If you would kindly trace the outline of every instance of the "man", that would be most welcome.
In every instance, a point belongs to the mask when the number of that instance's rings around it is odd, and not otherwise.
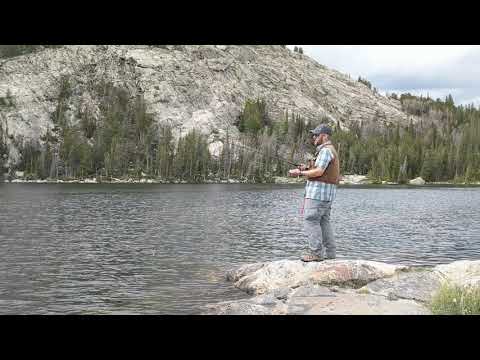
[[[289,176],[303,176],[307,178],[304,203],[304,226],[308,237],[309,253],[302,256],[302,261],[307,262],[324,260],[323,249],[325,246],[326,254],[326,258],[333,259],[336,257],[336,248],[334,236],[330,221],[330,217],[331,207],[336,195],[336,191],[340,178],[340,164],[337,152],[330,140],[332,133],[332,129],[327,125],[321,125],[311,131],[313,144],[317,147],[317,154],[314,166],[308,170],[303,164],[297,169],[289,170]]]

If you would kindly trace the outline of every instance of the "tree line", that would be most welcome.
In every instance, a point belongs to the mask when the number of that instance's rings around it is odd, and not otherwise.
[[[472,105],[456,107],[450,94],[444,100],[413,96],[409,94],[401,94],[400,99],[403,109],[407,114],[419,116],[419,121],[414,124],[412,120],[407,126],[393,125],[379,125],[382,123],[374,120],[373,124],[356,123],[349,131],[338,130],[334,137],[335,141],[341,144],[342,154],[342,172],[368,175],[378,181],[389,181],[403,183],[410,179],[420,176],[430,182],[450,181],[461,182],[480,181],[480,111]]]
[[[194,182],[234,178],[249,181],[268,181],[277,175],[283,175],[289,169],[284,159],[299,161],[304,150],[310,124],[291,112],[286,112],[283,121],[274,124],[268,113],[266,103],[261,100],[248,100],[234,125],[240,130],[240,136],[234,140],[231,136],[233,127],[227,129],[226,137],[222,140],[224,145],[218,157],[213,157],[209,151],[207,137],[194,129],[176,141],[173,135],[173,130],[170,126],[157,124],[149,112],[142,94],[133,95],[126,89],[109,83],[97,84],[95,97],[100,99],[100,116],[95,117],[86,110],[78,110],[74,117],[69,114],[73,85],[68,77],[63,77],[56,99],[56,107],[51,116],[52,127],[38,140],[26,139],[20,136],[14,138],[10,135],[11,141],[20,154],[20,161],[10,168],[10,175],[16,170],[24,171],[27,179],[72,179],[94,177],[105,179],[150,177],[168,180],[182,180]],[[0,155],[7,155],[6,137],[8,131],[3,124],[0,128]]]
[[[72,179],[92,177],[102,178],[106,180],[125,177],[138,178],[143,176],[158,177],[166,179],[178,178],[199,181],[206,178],[208,167],[204,165],[210,161],[206,138],[194,130],[175,144],[171,127],[156,125],[153,117],[148,111],[142,94],[132,94],[125,88],[108,83],[98,84],[96,96],[100,99],[100,117],[95,117],[86,110],[77,110],[73,120],[68,114],[72,94],[69,79],[65,78],[58,95],[55,111],[51,115],[53,126],[39,141],[17,137],[12,140],[21,155],[21,159],[12,170],[23,170],[28,179]]]
[[[133,94],[127,89],[106,82],[95,85],[96,96],[100,101],[100,116],[94,116],[86,110],[78,110],[74,117],[68,116],[73,85],[68,77],[64,77],[60,83],[55,110],[51,115],[53,126],[39,141],[9,136],[5,121],[0,122],[0,168],[5,166],[8,152],[7,137],[20,152],[20,161],[9,170],[22,170],[30,179],[68,179],[94,177],[105,179],[151,177],[167,180],[184,180],[194,182],[232,178],[253,181],[271,181],[274,176],[284,176],[291,166],[288,162],[304,163],[306,153],[313,154],[315,149],[309,143],[309,130],[327,119],[308,120],[288,110],[279,121],[273,121],[263,99],[247,100],[234,125],[241,135],[232,139],[233,128],[227,128],[221,153],[217,156],[210,155],[207,137],[194,129],[176,141],[171,126],[157,124],[148,110],[142,93]],[[451,95],[444,100],[419,97],[403,93],[399,98],[404,112],[420,119],[407,125],[384,125],[384,116],[379,113],[370,122],[355,122],[347,129],[342,129],[339,123],[331,124],[335,129],[333,139],[340,153],[342,174],[366,174],[376,181],[389,181],[403,183],[420,175],[427,181],[452,181],[465,182],[480,181],[480,110],[472,106],[455,106]],[[13,106],[14,100],[10,96],[0,101],[0,107]]]

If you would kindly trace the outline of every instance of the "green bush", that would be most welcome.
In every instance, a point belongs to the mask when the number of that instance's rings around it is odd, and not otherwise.
[[[429,307],[434,315],[480,315],[480,287],[464,287],[448,284],[444,284],[434,296]]]

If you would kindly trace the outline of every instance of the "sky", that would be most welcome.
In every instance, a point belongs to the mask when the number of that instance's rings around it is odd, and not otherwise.
[[[301,46],[305,54],[313,58],[320,63],[328,67],[350,75],[357,80],[359,76],[366,79],[383,94],[394,92],[398,94],[409,92],[418,95],[429,95],[432,99],[440,98],[444,99],[450,93],[456,104],[474,104],[480,107],[480,45],[347,45],[290,45],[287,47]]]

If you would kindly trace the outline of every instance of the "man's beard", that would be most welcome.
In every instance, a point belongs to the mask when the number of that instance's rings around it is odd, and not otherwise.
[[[316,148],[324,143],[323,139],[321,138],[319,138],[319,140],[316,144],[316,140],[312,141],[314,142],[312,143],[315,148]]]

